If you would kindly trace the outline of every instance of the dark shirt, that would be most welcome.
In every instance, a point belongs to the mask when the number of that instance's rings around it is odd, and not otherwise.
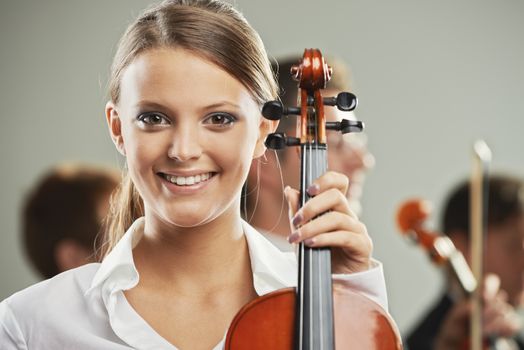
[[[445,294],[432,308],[415,328],[408,334],[406,343],[409,350],[428,350],[433,349],[435,339],[439,331],[441,325],[450,309],[452,308],[453,304],[452,300]]]

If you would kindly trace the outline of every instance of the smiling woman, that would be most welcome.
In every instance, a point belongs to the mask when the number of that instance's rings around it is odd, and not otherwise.
[[[241,307],[258,296],[296,284],[296,259],[293,253],[280,252],[240,217],[240,193],[252,160],[265,154],[264,138],[276,128],[276,122],[263,119],[260,113],[261,103],[276,97],[276,86],[265,50],[259,36],[236,10],[221,1],[172,0],[164,2],[144,12],[128,29],[121,41],[113,63],[106,117],[111,137],[118,151],[125,157],[128,171],[119,193],[114,199],[107,229],[102,261],[75,269],[15,294],[0,304],[0,342],[6,350],[36,346],[40,349],[73,348],[120,349],[124,347],[144,348],[222,349],[224,333]],[[333,261],[334,282],[341,288],[353,289],[387,309],[387,301],[381,264],[371,258],[372,244],[365,227],[350,209],[345,194],[348,182],[344,175],[329,171],[314,181],[310,189],[315,198],[303,206],[291,220],[296,226],[291,240],[321,247],[332,247],[338,258]],[[289,207],[297,207],[296,192],[288,191]]]

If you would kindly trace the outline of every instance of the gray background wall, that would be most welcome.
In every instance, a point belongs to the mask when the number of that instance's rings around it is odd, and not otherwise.
[[[305,47],[318,47],[326,53],[339,55],[350,62],[360,103],[357,113],[367,126],[370,148],[377,158],[377,166],[369,175],[365,190],[363,218],[375,243],[375,256],[384,262],[390,300],[390,308],[402,331],[407,331],[421,312],[436,296],[442,284],[440,276],[421,251],[402,240],[394,226],[394,214],[399,202],[413,195],[426,197],[438,208],[448,188],[469,173],[471,148],[474,140],[484,137],[494,153],[493,170],[511,171],[523,176],[524,122],[524,2],[518,0],[364,1],[237,0],[236,5],[259,32],[273,57],[302,51]],[[55,163],[67,160],[82,161],[117,166],[121,164],[107,134],[103,113],[107,72],[116,43],[126,24],[151,1],[139,0],[84,1],[74,0],[2,0],[0,7],[0,151],[2,170],[0,209],[0,299],[39,280],[24,259],[19,238],[19,210],[23,196],[42,172]]]

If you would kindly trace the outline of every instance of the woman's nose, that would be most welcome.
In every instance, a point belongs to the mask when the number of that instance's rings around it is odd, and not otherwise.
[[[202,147],[198,128],[192,125],[179,125],[173,133],[170,146],[168,152],[168,157],[177,161],[186,161],[200,157],[202,153]]]

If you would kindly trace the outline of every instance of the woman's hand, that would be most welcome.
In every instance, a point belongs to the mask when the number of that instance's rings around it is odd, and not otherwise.
[[[284,192],[290,209],[289,213],[292,233],[288,238],[290,243],[302,242],[306,245],[312,247],[332,247],[332,273],[353,273],[369,269],[373,245],[367,231],[366,227],[350,209],[346,196],[349,184],[348,178],[340,173],[329,171],[315,180],[307,190],[308,194],[314,196],[302,208],[298,209],[299,201],[299,192],[287,186]]]

